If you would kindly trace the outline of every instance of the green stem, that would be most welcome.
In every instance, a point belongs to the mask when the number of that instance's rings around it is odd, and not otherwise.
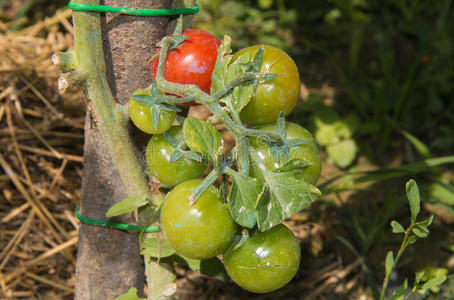
[[[408,245],[408,239],[410,235],[415,224],[416,223],[412,222],[405,232],[405,235],[397,254],[393,261],[393,263],[389,271],[385,276],[383,283],[381,292],[379,300],[384,300],[387,287],[389,283],[389,280],[400,258]]]

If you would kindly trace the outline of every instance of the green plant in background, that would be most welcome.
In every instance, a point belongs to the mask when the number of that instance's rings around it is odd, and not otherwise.
[[[245,1],[237,0],[199,0],[197,2],[201,9],[194,19],[194,27],[208,31],[220,38],[226,33],[232,36],[233,45],[233,49],[243,48],[253,44],[263,43],[275,46],[288,52],[294,43],[293,38],[293,31],[296,26],[296,22],[297,14],[295,10],[288,7],[288,1],[280,0],[265,0],[253,1],[249,0]]]
[[[406,229],[398,222],[394,220],[390,222],[394,233],[404,235],[401,245],[396,255],[391,250],[386,254],[385,267],[386,272],[379,300],[384,300],[391,275],[395,269],[400,258],[407,248],[409,246],[413,244],[421,238],[427,238],[429,234],[429,227],[433,222],[433,215],[422,221],[417,222],[416,219],[420,211],[420,195],[418,187],[414,180],[409,180],[406,185],[406,191],[411,213],[411,223]],[[447,269],[435,269],[428,267],[416,273],[413,286],[407,295],[408,285],[407,278],[391,295],[391,300],[403,300],[408,299],[416,292],[427,295],[431,291],[435,292],[439,291],[438,287],[446,280]]]

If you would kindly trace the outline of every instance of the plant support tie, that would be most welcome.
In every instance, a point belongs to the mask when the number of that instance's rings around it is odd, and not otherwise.
[[[165,16],[180,15],[193,14],[199,11],[199,7],[196,5],[190,8],[166,9],[138,9],[128,8],[116,7],[101,5],[92,5],[79,3],[75,3],[71,1],[68,3],[68,7],[74,11],[106,12],[124,14],[128,15],[141,16]]]
[[[78,219],[83,223],[90,225],[117,229],[126,230],[140,231],[144,228],[141,226],[134,225],[130,224],[120,223],[111,222],[96,220],[88,218],[85,217],[80,214],[80,206],[78,206],[75,211],[75,214]],[[151,227],[146,227],[145,232],[150,233],[159,231],[159,227],[155,226],[149,226]]]

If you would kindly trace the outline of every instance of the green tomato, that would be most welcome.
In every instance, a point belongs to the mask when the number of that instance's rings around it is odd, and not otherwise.
[[[240,116],[242,121],[253,125],[269,123],[276,121],[281,110],[286,116],[292,111],[298,101],[300,88],[300,80],[298,70],[294,61],[283,51],[277,48],[266,45],[256,45],[241,50],[234,54],[232,61],[238,59],[241,55],[248,54],[252,60],[260,46],[264,48],[262,63],[260,72],[268,74],[279,74],[276,78],[263,83],[259,84],[250,102],[241,111]]]
[[[149,134],[159,134],[165,131],[170,128],[174,121],[176,116],[176,112],[172,111],[165,110],[161,110],[159,114],[158,126],[155,126],[152,115],[150,107],[143,104],[130,98],[128,103],[129,115],[134,125],[142,131]],[[150,95],[150,91],[146,90],[138,89],[132,95]]]
[[[311,184],[315,185],[320,177],[321,165],[318,148],[315,140],[309,131],[295,123],[287,122],[286,124],[287,134],[287,138],[292,139],[310,139],[310,141],[290,148],[290,154],[289,159],[295,158],[300,159],[311,165],[300,172],[296,172],[296,179],[305,180]],[[258,155],[267,168],[274,170],[283,166],[286,161],[278,161],[272,154],[269,146],[266,141],[257,136],[250,139],[250,143],[253,148],[258,151]],[[274,132],[276,129],[276,124],[268,124],[266,125],[257,126],[255,129],[267,132]],[[263,179],[259,169],[254,163],[251,163],[250,174],[253,177]]]
[[[207,168],[206,162],[198,162],[182,157],[175,161],[169,162],[175,150],[164,137],[164,134],[160,134],[152,136],[148,143],[146,151],[146,157],[149,171],[153,176],[163,184],[169,186],[174,186],[184,181],[200,177]],[[182,127],[178,126],[173,126],[166,133],[178,140],[181,138],[182,131]]]
[[[230,247],[224,255],[224,264],[228,274],[234,282],[244,289],[256,293],[264,293],[273,291],[286,285],[295,275],[299,267],[300,259],[300,250],[299,245],[292,232],[284,224],[279,224],[271,229],[260,233],[250,238],[242,245],[236,249],[234,244]]]
[[[161,213],[161,227],[168,241],[178,254],[197,259],[207,259],[223,253],[229,246],[232,242],[237,228],[235,223],[232,218],[228,209],[222,202],[215,187],[211,186],[200,196],[195,204],[191,206],[189,204],[189,197],[203,181],[198,179],[184,182],[178,185],[167,194],[165,198]]]

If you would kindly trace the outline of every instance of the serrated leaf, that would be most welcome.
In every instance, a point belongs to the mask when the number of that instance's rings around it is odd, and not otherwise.
[[[262,184],[256,179],[248,176],[242,173],[231,170],[227,173],[232,177],[233,183],[228,198],[228,202],[232,217],[239,225],[248,228],[252,228],[256,225],[255,210],[256,203],[262,190]]]
[[[137,288],[133,287],[132,287],[125,293],[115,298],[114,300],[146,300],[146,298],[138,297],[137,294]]]
[[[345,139],[337,143],[328,145],[326,148],[328,156],[336,163],[339,167],[344,168],[348,166],[352,163],[356,156],[357,148],[356,143],[353,139]]]
[[[146,255],[151,257],[162,258],[167,257],[172,255],[176,252],[168,242],[166,239],[154,238],[147,238],[144,242],[145,247],[141,252],[142,255]]]
[[[406,278],[403,283],[392,293],[391,300],[403,300],[408,287],[408,281]]]
[[[428,228],[423,225],[416,225],[412,230],[413,233],[420,238],[425,238],[429,235],[429,231]]]
[[[425,283],[422,287],[422,289],[427,290],[438,286],[442,284],[446,279],[446,275],[441,275],[431,279]]]
[[[111,207],[109,209],[106,213],[106,217],[112,217],[131,212],[132,211],[138,208],[146,205],[150,203],[149,202],[146,195],[142,194],[143,195],[139,195],[128,197],[122,200],[115,204]]]
[[[392,221],[391,222],[391,226],[393,230],[391,231],[394,233],[404,233],[405,231],[404,227],[398,222],[394,220]]]
[[[183,137],[186,144],[192,151],[198,152],[214,161],[215,159],[215,155],[220,146],[221,142],[221,136],[219,132],[211,125],[205,121],[190,117],[187,117],[183,125]]]
[[[290,172],[282,173],[275,173],[266,169],[263,172],[267,188],[257,203],[256,212],[256,217],[259,230],[264,231],[269,229],[279,224],[286,219],[310,205],[316,199],[321,195],[320,191],[314,186],[306,182],[296,179]]]
[[[420,195],[418,187],[416,182],[412,179],[406,183],[406,192],[408,200],[410,205],[411,216],[411,220],[413,223],[416,219],[420,211]]]
[[[389,274],[391,272],[394,261],[394,256],[392,251],[389,251],[386,256],[385,263],[385,270],[386,274]]]

